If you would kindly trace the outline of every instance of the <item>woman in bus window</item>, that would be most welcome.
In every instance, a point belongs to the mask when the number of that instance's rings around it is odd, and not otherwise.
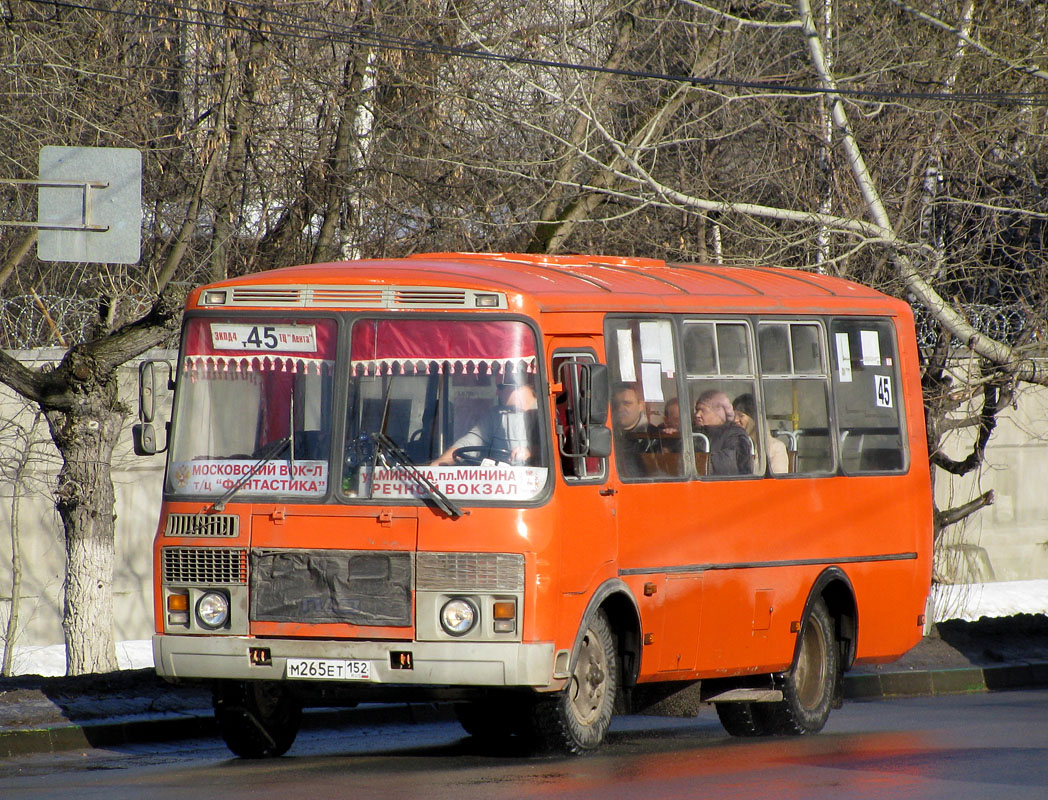
[[[705,435],[710,444],[709,467],[709,475],[742,475],[751,474],[753,470],[752,448],[744,431],[733,422],[734,414],[730,400],[722,390],[710,389],[701,393],[696,401],[695,412],[696,431]]]
[[[742,428],[753,442],[755,469],[758,461],[758,433],[755,404],[753,394],[746,393],[739,396],[733,401],[733,406],[736,424]],[[788,472],[788,456],[785,444],[769,432],[766,436],[766,448],[769,466],[772,474],[780,474]]]

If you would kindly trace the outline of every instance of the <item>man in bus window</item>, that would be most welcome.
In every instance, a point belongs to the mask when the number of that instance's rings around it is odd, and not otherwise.
[[[696,431],[704,434],[709,442],[709,475],[743,475],[752,473],[752,446],[746,432],[733,422],[734,410],[726,393],[718,389],[710,389],[701,393],[696,401],[695,412]]]
[[[642,454],[659,452],[658,429],[647,420],[643,397],[638,387],[633,384],[624,383],[616,386],[613,393],[611,403],[615,437],[620,469],[624,474],[633,477],[645,474],[642,458]]]
[[[660,438],[660,445],[663,451],[679,453],[682,449],[681,438],[681,419],[679,398],[673,397],[666,401],[664,409],[663,420],[658,427],[658,431]]]
[[[517,465],[528,465],[538,453],[537,400],[530,376],[522,372],[508,372],[500,376],[496,389],[497,404],[474,426],[430,463],[435,466],[456,464],[456,451],[466,448],[469,452],[460,454],[460,461],[466,463],[478,463],[485,459]]]

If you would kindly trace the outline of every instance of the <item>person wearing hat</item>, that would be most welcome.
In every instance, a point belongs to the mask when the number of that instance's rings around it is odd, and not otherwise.
[[[514,465],[525,465],[537,454],[538,404],[531,378],[526,372],[508,371],[499,377],[496,387],[497,404],[474,426],[430,464],[434,466],[450,465],[461,462],[474,463],[489,459]],[[463,453],[457,463],[455,453],[464,449],[470,451],[468,455]]]

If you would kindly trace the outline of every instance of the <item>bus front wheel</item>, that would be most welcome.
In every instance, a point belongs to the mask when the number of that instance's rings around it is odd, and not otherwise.
[[[233,753],[243,758],[264,758],[282,756],[290,748],[296,737],[301,723],[301,706],[281,683],[268,681],[225,681],[215,687],[213,698],[216,719],[222,738]]]
[[[791,670],[780,677],[783,701],[757,705],[763,726],[768,733],[787,735],[800,735],[818,733],[824,726],[833,703],[836,683],[839,679],[839,652],[834,633],[834,624],[823,600],[819,599],[811,607],[800,632],[801,639],[795,662]]]
[[[596,749],[602,744],[611,721],[618,684],[618,663],[615,639],[604,611],[598,611],[589,622],[583,635],[570,681],[564,690],[547,697],[538,698],[533,708],[533,732],[541,749],[578,754]]]

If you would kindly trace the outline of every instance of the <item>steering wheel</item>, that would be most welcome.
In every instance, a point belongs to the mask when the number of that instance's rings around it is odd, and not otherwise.
[[[467,446],[458,448],[453,451],[454,464],[461,466],[475,466],[480,464],[485,458],[509,464],[512,459],[512,452],[502,449],[493,449],[483,445]]]

